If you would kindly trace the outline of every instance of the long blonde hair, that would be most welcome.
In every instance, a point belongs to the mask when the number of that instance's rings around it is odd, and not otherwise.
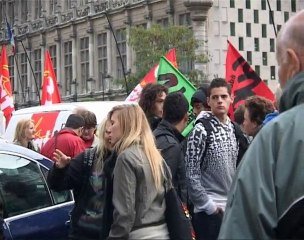
[[[15,132],[14,139],[13,141],[16,143],[23,144],[25,144],[26,137],[25,134],[26,129],[30,126],[31,122],[32,123],[34,124],[33,120],[29,119],[21,119],[17,124]]]
[[[112,119],[111,118],[114,112],[118,112],[118,120],[121,128],[122,136],[119,141],[115,144],[114,148],[119,155],[122,151],[133,145],[141,146],[148,160],[150,165],[155,186],[158,191],[162,185],[162,181],[164,174],[163,163],[163,159],[155,144],[155,140],[145,115],[141,107],[136,104],[125,104],[116,106],[110,111],[108,115],[108,119]]]
[[[109,121],[108,119],[104,119],[100,124],[98,128],[98,135],[97,133],[98,138],[98,142],[96,152],[97,159],[95,167],[95,169],[97,172],[101,172],[103,168],[104,159],[107,154],[110,150],[109,146],[106,142],[105,136],[107,123],[109,123]]]

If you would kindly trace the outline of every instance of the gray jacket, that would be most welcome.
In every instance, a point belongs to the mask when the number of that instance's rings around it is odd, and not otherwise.
[[[303,217],[304,213],[304,174],[303,176],[304,163],[303,159],[304,153],[304,126],[303,122],[304,116],[304,73],[296,75],[293,79],[288,81],[281,98],[280,109],[280,115],[263,127],[248,149],[240,165],[229,195],[225,214],[219,236],[220,239],[304,239]]]
[[[109,239],[128,239],[130,231],[150,226],[159,225],[164,223],[165,202],[164,195],[165,191],[163,186],[160,192],[157,191],[153,183],[153,179],[151,169],[148,160],[140,146],[132,146],[125,150],[118,156],[114,171],[113,201],[114,209],[114,220],[109,235]]]

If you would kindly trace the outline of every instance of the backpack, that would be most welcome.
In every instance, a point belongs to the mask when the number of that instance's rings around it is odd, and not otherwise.
[[[237,123],[236,123],[232,121],[233,127],[234,125],[235,135],[236,139],[239,144],[239,149],[238,153],[236,166],[238,166],[249,145],[248,141],[241,130]],[[213,130],[210,122],[211,118],[211,117],[207,118],[201,118],[197,120],[196,120],[195,124],[200,123],[202,123],[207,133],[206,144],[205,150],[203,154],[203,158],[205,157],[206,153],[211,141],[210,140],[210,136]]]

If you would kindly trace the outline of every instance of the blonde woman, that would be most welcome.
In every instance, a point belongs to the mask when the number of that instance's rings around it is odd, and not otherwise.
[[[112,212],[108,212],[112,207],[111,199],[109,200],[107,196],[112,194],[112,186],[108,187],[109,183],[111,180],[111,176],[107,179],[108,174],[105,174],[105,167],[104,165],[106,161],[112,161],[112,158],[116,159],[116,157],[111,154],[111,145],[109,141],[109,133],[107,130],[111,124],[107,121],[104,121],[101,125],[99,133],[99,141],[97,146],[87,150],[71,160],[71,158],[62,153],[60,150],[56,149],[54,156],[55,163],[48,176],[48,182],[52,190],[59,191],[72,189],[75,197],[75,205],[71,217],[71,230],[69,235],[69,239],[81,239],[90,240],[105,239],[100,236],[107,236],[112,222]],[[107,216],[103,216],[105,211],[106,211]]]
[[[165,201],[164,196],[165,192],[164,185],[164,170],[163,159],[156,147],[151,129],[143,111],[138,105],[132,104],[127,104],[114,107],[107,117],[111,121],[110,134],[110,141],[117,153],[117,158],[114,170],[113,189],[113,203],[114,207],[113,222],[109,235],[109,239],[169,239],[169,235],[165,219]]]
[[[32,140],[35,138],[35,129],[34,122],[30,119],[21,119],[17,124],[15,132],[14,141],[13,139],[14,144],[22,146],[26,148],[28,148],[35,151],[39,151],[38,147],[35,147],[35,146]]]

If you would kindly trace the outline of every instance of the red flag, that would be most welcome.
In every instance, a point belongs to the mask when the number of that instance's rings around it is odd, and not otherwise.
[[[42,92],[41,105],[50,105],[54,103],[60,103],[61,101],[55,73],[53,68],[52,61],[49,54],[48,50],[46,50],[45,55],[44,72],[43,81]]]
[[[231,84],[231,95],[234,100],[231,108],[229,112],[232,119],[233,119],[233,113],[236,108],[240,105],[244,103],[245,99],[251,96],[255,95],[264,97],[274,102],[275,98],[274,94],[272,92],[256,73],[250,66],[247,62],[234,47],[228,40],[228,47],[226,59],[226,81]]]
[[[6,119],[6,126],[7,126],[10,119],[13,111],[15,110],[14,107],[13,99],[12,94],[12,89],[10,81],[8,65],[6,49],[4,45],[2,48],[1,54],[0,67],[0,105]]]
[[[159,64],[157,64],[150,70],[140,82],[129,95],[126,99],[126,101],[138,101],[140,97],[143,87],[149,83],[156,83],[157,81],[157,76]],[[179,66],[177,66],[176,53],[176,49],[174,48],[168,51],[165,56],[170,63],[176,68]]]

